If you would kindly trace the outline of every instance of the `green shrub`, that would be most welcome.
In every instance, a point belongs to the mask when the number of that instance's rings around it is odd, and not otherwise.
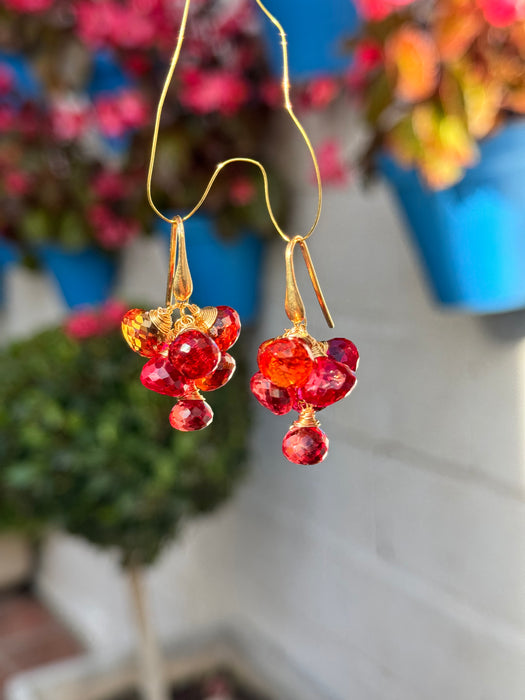
[[[175,400],[147,391],[138,380],[144,360],[131,352],[117,330],[80,341],[69,338],[59,327],[12,345],[0,353],[1,371],[0,384],[0,525],[35,529],[54,525],[102,547],[119,547],[124,565],[150,564],[167,541],[175,536],[187,518],[212,511],[229,497],[243,470],[249,423],[247,385],[240,344],[233,349],[238,362],[238,372],[228,386],[208,396],[216,414],[213,424],[203,432],[179,434],[170,427],[167,416]]]

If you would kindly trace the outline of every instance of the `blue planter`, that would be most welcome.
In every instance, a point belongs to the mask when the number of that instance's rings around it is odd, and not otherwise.
[[[249,323],[255,319],[259,305],[261,272],[264,251],[262,240],[253,234],[247,233],[233,240],[223,240],[217,234],[212,220],[204,215],[196,215],[185,223],[187,254],[194,287],[192,301],[200,306],[228,305],[237,310],[243,323]],[[169,246],[171,228],[167,223],[159,226],[159,231]]]
[[[282,25],[287,36],[289,53],[290,75],[292,80],[303,80],[327,73],[339,73],[345,70],[351,62],[349,56],[342,53],[340,43],[343,38],[355,32],[358,25],[358,17],[351,0],[268,0],[264,3]],[[270,64],[276,75],[282,75],[282,52],[279,32],[272,22],[264,16],[263,32],[268,48]]]
[[[11,243],[0,237],[0,305],[2,305],[4,301],[5,290],[4,289],[4,273],[7,267],[18,262],[20,258],[20,255],[16,247]]]
[[[39,248],[39,256],[55,280],[67,305],[71,308],[87,305],[97,305],[107,300],[112,292],[116,276],[117,263],[115,258],[95,248],[86,248],[79,251],[72,251],[65,249],[58,245],[48,244]]]
[[[415,172],[403,170],[389,159],[381,159],[381,169],[391,184],[409,228],[435,298],[442,304],[456,310],[477,313],[495,313],[525,307],[525,122],[511,124],[481,144],[481,160],[477,166],[469,170],[463,180],[455,186],[443,191],[430,191],[421,184]]]

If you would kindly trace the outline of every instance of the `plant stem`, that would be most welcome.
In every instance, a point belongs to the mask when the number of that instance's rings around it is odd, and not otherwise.
[[[138,657],[140,673],[139,681],[142,695],[144,700],[168,700],[168,693],[164,676],[162,658],[150,615],[148,609],[143,572],[141,568],[136,566],[129,566],[126,571],[130,586],[131,595],[136,617],[138,632]]]

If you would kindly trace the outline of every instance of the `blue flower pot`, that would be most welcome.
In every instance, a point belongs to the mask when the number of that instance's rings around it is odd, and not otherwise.
[[[40,247],[38,253],[42,261],[54,278],[67,305],[71,308],[87,305],[97,305],[103,303],[111,296],[117,272],[117,262],[115,258],[95,248],[90,247],[77,251],[68,250],[58,245],[48,244]]]
[[[381,159],[380,167],[393,189],[423,265],[426,270],[431,290],[440,303],[454,310],[483,314],[509,311],[525,306],[525,122],[521,121],[511,124],[481,143],[481,159],[478,165],[468,170],[461,183],[442,191],[431,191],[422,184],[414,171],[403,170],[390,159]]]
[[[11,243],[0,237],[0,305],[3,305],[5,293],[4,286],[4,273],[7,267],[18,262],[20,258],[20,254],[16,247]]]
[[[287,36],[288,43],[290,74],[292,81],[306,80],[322,74],[343,72],[350,62],[350,57],[341,50],[341,41],[356,30],[359,22],[357,14],[351,0],[285,0],[266,0],[265,5],[282,25]],[[271,67],[277,76],[282,75],[282,52],[280,35],[274,24],[264,16],[263,35],[266,40]]]
[[[200,306],[228,305],[237,310],[243,323],[251,323],[255,318],[259,307],[261,272],[264,250],[262,240],[251,233],[246,233],[233,240],[223,240],[218,236],[212,219],[204,215],[196,215],[185,223],[187,255],[194,286],[192,301]],[[159,231],[169,246],[171,227],[164,221],[159,227]]]

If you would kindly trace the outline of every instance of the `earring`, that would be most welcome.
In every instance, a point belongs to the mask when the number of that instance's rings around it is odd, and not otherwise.
[[[294,248],[299,243],[317,297],[330,329],[334,325],[322,293],[305,238],[298,236],[288,241],[286,249],[286,287],[285,310],[293,326],[278,337],[267,340],[260,345],[257,358],[259,370],[251,379],[251,391],[260,404],[277,415],[284,415],[295,409],[299,415],[284,438],[282,448],[284,456],[291,462],[302,465],[314,465],[324,461],[328,452],[329,442],[316,417],[316,413],[348,396],[356,385],[356,371],[359,359],[359,354],[353,342],[344,338],[334,338],[328,341],[318,341],[308,333],[304,306],[296,281],[293,259]]]
[[[152,310],[132,309],[126,313],[122,321],[123,336],[133,351],[149,359],[142,369],[140,380],[147,389],[179,399],[168,416],[172,427],[183,432],[202,430],[213,421],[213,411],[200,393],[219,389],[230,380],[236,369],[235,359],[227,352],[239,338],[241,325],[238,313],[230,307],[224,306],[200,308],[190,302],[193,286],[187,258],[183,220],[177,216],[172,222],[170,249],[170,263],[165,306]],[[173,322],[173,313],[178,311],[179,317]]]

